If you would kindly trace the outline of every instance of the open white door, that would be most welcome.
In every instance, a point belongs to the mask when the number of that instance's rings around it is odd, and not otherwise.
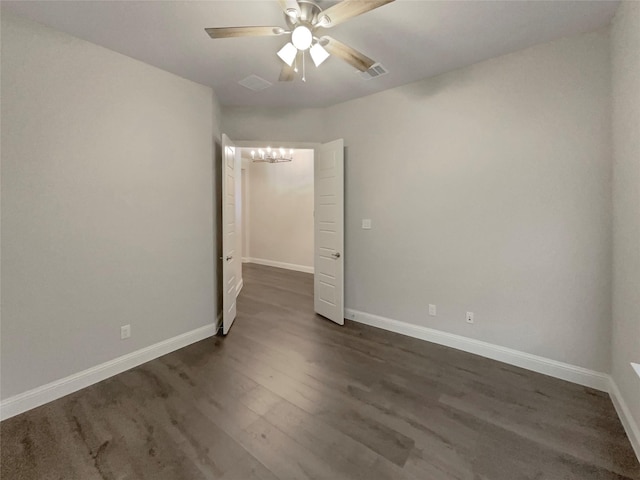
[[[341,325],[344,324],[344,141],[340,139],[322,145],[317,150],[314,165],[314,229],[315,249],[314,258],[315,262],[314,287],[314,302],[315,312]]]
[[[237,265],[241,260],[237,252],[236,203],[236,175],[240,175],[239,168],[240,159],[238,150],[230,139],[223,133],[222,138],[222,153],[223,157],[222,168],[222,259],[223,301],[223,334],[227,334],[236,316],[236,307]]]

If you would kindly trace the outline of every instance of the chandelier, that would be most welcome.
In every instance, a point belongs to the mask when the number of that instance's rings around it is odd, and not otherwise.
[[[269,145],[265,150],[261,149],[251,151],[251,157],[254,162],[278,163],[287,162],[292,162],[294,149],[289,149],[288,154],[284,148],[272,149]]]

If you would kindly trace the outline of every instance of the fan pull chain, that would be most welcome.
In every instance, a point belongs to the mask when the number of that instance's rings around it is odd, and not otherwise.
[[[305,82],[306,82],[305,62],[305,53],[303,50],[302,59],[302,81]]]

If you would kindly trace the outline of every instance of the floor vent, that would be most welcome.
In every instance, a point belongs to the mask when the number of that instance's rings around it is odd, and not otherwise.
[[[365,80],[368,80],[387,74],[388,70],[380,63],[375,64],[365,72],[358,72],[361,77]]]
[[[244,87],[253,91],[260,91],[269,87],[272,86],[272,83],[256,75],[251,75],[239,81],[238,84]]]

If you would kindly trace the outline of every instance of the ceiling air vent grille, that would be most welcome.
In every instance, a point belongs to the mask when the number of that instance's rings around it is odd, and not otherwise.
[[[238,84],[244,87],[253,91],[260,91],[269,87],[272,86],[272,83],[256,75],[251,75],[239,81]]]
[[[358,72],[361,77],[365,80],[368,80],[387,74],[388,70],[382,65],[377,63],[370,68],[364,72]]]

